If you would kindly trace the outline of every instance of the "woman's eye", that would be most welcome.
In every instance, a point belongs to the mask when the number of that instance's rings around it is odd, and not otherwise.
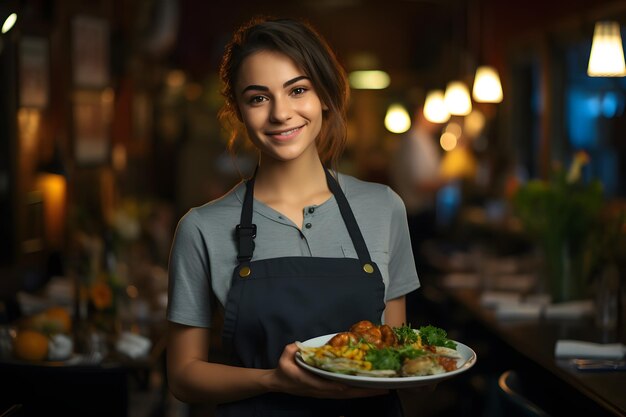
[[[252,104],[258,104],[266,100],[267,99],[263,96],[254,96],[250,98],[249,101]]]
[[[306,88],[302,87],[297,87],[292,90],[292,94],[296,95],[300,95],[306,92],[307,90]]]

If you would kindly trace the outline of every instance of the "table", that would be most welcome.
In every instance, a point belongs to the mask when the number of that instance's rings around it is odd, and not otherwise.
[[[15,404],[22,404],[19,415],[32,416],[54,414],[66,417],[98,416],[145,417],[163,409],[166,390],[164,375],[165,333],[159,320],[146,334],[154,341],[148,355],[134,358],[123,355],[109,347],[109,353],[103,360],[91,361],[89,355],[76,354],[67,361],[52,361],[30,362],[7,357],[0,358],[0,413]],[[157,383],[153,382],[153,373],[160,373]],[[141,405],[137,402],[141,397]]]
[[[427,312],[431,320],[439,320],[441,326],[452,330],[454,336],[468,345],[476,347],[479,362],[484,366],[476,372],[495,374],[512,367],[525,378],[533,382],[535,399],[555,415],[567,415],[571,413],[598,416],[626,416],[626,372],[580,372],[569,366],[567,360],[557,360],[554,356],[554,347],[557,339],[577,339],[598,342],[625,341],[626,335],[622,327],[611,333],[600,331],[595,327],[591,318],[580,320],[563,319],[502,320],[496,318],[494,311],[480,304],[480,289],[452,289],[439,285],[436,277],[423,281],[423,286],[410,301],[423,303],[416,312],[409,309],[409,317],[413,316],[420,321],[419,315]]]

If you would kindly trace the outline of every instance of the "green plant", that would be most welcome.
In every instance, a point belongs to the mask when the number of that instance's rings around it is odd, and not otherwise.
[[[535,239],[539,247],[543,250],[550,289],[555,301],[562,301],[583,295],[591,269],[595,262],[589,254],[593,239],[597,239],[594,233],[600,221],[600,215],[605,204],[603,185],[599,180],[583,181],[581,177],[582,167],[590,161],[586,152],[577,152],[569,169],[565,171],[561,165],[555,166],[547,180],[534,179],[517,188],[512,201],[515,212],[529,236]]]

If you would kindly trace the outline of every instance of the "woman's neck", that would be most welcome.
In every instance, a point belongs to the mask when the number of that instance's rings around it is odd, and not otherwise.
[[[267,160],[261,159],[255,181],[255,198],[268,204],[279,202],[290,204],[320,204],[328,198],[329,194],[324,168],[317,154],[316,157],[304,160],[284,161]]]

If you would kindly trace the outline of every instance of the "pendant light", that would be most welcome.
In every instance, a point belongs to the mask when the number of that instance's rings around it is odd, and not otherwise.
[[[493,10],[484,7],[483,1],[477,0],[470,4],[469,20],[470,25],[473,29],[469,31],[468,37],[472,36],[475,41],[477,54],[479,60],[485,62],[486,59],[484,51],[488,51],[493,49],[493,45],[488,45],[487,42],[492,43],[494,38],[492,34],[493,30]],[[497,69],[491,65],[481,64],[476,68],[472,90],[472,96],[474,101],[484,103],[500,103],[503,99],[503,93],[500,78]]]
[[[424,116],[427,120],[433,123],[444,123],[448,121],[451,116],[444,102],[444,94],[443,90],[431,90],[426,97],[423,110]]]
[[[462,116],[468,115],[472,109],[472,105],[469,91],[465,83],[461,81],[450,81],[447,85],[444,97],[444,102],[450,114]]]
[[[403,133],[409,130],[411,126],[411,119],[408,112],[404,106],[398,103],[393,103],[395,104],[391,104],[387,111],[384,121],[385,126],[388,131],[399,134]]]
[[[5,34],[9,32],[14,26],[17,20],[17,14],[15,13],[11,13],[4,21],[2,25],[1,32],[3,34]]]
[[[594,33],[587,73],[590,77],[621,77],[626,75],[626,69],[619,23],[612,21],[600,21],[595,24]]]
[[[494,67],[484,65],[477,68],[472,93],[473,98],[476,102],[491,103],[500,103],[503,99],[503,93],[499,75],[497,71]]]

